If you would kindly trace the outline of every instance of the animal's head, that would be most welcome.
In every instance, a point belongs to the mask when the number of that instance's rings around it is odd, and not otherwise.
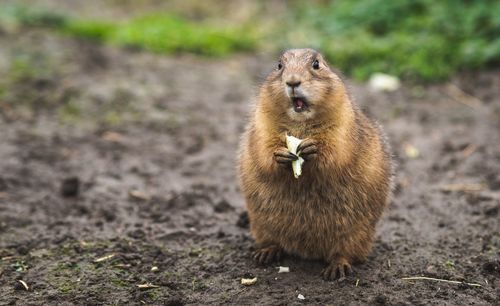
[[[336,106],[331,103],[336,103],[334,97],[338,94],[344,96],[345,91],[341,80],[337,74],[332,71],[320,53],[312,49],[294,49],[286,51],[282,54],[275,68],[268,76],[264,90],[268,97],[273,108],[285,113],[291,119],[295,121],[304,121],[315,118],[329,112],[331,108]]]

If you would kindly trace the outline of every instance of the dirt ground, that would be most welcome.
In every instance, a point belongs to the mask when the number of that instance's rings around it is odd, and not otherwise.
[[[395,197],[379,226],[376,245],[368,261],[355,267],[355,274],[340,282],[325,282],[318,276],[324,264],[288,257],[269,267],[259,267],[251,261],[252,243],[244,213],[244,203],[237,186],[235,160],[238,141],[259,82],[275,63],[271,56],[238,55],[226,60],[181,56],[158,56],[143,52],[106,47],[38,30],[0,30],[0,193],[0,305],[141,305],[226,304],[249,305],[280,305],[303,304],[494,305],[500,298],[500,70],[464,74],[447,83],[429,86],[406,86],[393,93],[374,93],[364,84],[350,83],[352,94],[363,109],[386,128],[398,164]],[[401,278],[419,276],[479,284],[475,286],[426,280],[408,281]],[[241,277],[257,276],[257,284],[247,287],[240,285]],[[288,266],[291,272],[278,274],[276,266]],[[139,288],[148,283],[153,288]]]

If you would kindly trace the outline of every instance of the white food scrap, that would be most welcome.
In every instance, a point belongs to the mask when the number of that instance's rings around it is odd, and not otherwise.
[[[25,281],[21,280],[19,280],[19,281],[22,285],[24,289],[28,291],[29,289],[29,287]]]
[[[254,285],[257,281],[257,277],[253,278],[242,278],[241,280],[241,284],[247,286]]]
[[[420,154],[419,150],[413,145],[411,144],[405,144],[404,147],[404,149],[406,156],[412,159],[418,158]]]
[[[280,266],[278,272],[279,273],[289,273],[290,271],[289,267],[284,267]]]
[[[295,161],[292,162],[292,167],[295,179],[296,178],[297,178],[301,175],[302,171],[302,164],[304,163],[304,159],[298,154],[297,153],[297,147],[301,144],[302,140],[290,135],[286,135],[286,141],[288,150],[293,154],[297,155],[299,158]]]
[[[400,88],[401,84],[399,79],[397,77],[390,75],[382,73],[374,73],[370,78],[368,83],[371,88],[375,91],[381,92],[382,91],[392,92]]]

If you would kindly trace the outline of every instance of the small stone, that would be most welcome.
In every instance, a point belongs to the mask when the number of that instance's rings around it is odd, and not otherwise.
[[[71,177],[64,179],[61,184],[60,192],[62,196],[67,197],[74,197],[78,196],[79,193],[79,189],[80,181],[78,177]]]
[[[241,228],[248,228],[249,226],[249,221],[248,214],[245,210],[244,212],[240,213],[239,217],[237,221],[236,225]]]
[[[229,203],[227,200],[223,199],[217,203],[214,207],[214,211],[217,213],[223,213],[228,211],[233,210],[233,208]]]

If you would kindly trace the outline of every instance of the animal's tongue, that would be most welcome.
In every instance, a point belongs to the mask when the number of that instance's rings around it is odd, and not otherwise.
[[[296,99],[295,101],[295,105],[298,109],[302,109],[304,105],[304,101],[300,99]]]

